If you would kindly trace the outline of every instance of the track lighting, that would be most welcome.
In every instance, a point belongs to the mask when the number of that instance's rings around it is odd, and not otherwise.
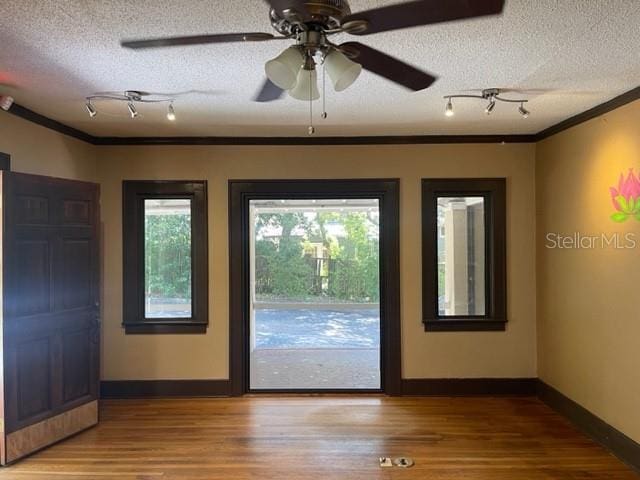
[[[138,113],[133,103],[134,102],[129,101],[127,105],[131,118],[134,119],[138,116]]]
[[[489,101],[489,102],[485,109],[485,113],[488,115],[490,115],[494,109],[496,104],[496,102],[494,98],[492,97]]]
[[[91,101],[87,101],[86,104],[86,109],[90,117],[93,118],[97,115],[97,111],[93,105],[92,105]]]
[[[500,89],[494,88],[482,90],[481,95],[468,95],[464,94],[460,95],[447,95],[443,97],[447,100],[445,111],[445,115],[450,117],[454,115],[452,100],[454,98],[472,98],[485,100],[489,101],[485,108],[485,112],[488,116],[492,113],[496,106],[497,101],[508,103],[519,103],[520,105],[518,111],[524,119],[530,117],[530,112],[523,105],[529,101],[525,99],[509,99],[499,96],[502,92]]]
[[[135,104],[160,103],[168,103],[168,108],[166,116],[169,121],[175,121],[176,117],[173,104],[175,99],[165,94],[144,92],[140,91],[128,90],[123,92],[109,92],[97,93],[86,97],[86,102],[85,107],[88,113],[91,118],[95,117],[98,113],[98,109],[94,103],[95,100],[113,102],[126,102],[129,115],[132,119],[138,118],[139,114]]]
[[[169,121],[175,121],[176,119],[175,111],[173,105],[173,103],[170,103],[168,107],[167,115],[166,116]]]
[[[450,98],[449,97],[445,110],[445,114],[447,117],[451,117],[454,116],[454,112],[452,102]]]

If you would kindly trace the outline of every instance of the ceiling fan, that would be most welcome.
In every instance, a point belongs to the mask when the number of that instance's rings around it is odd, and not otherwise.
[[[279,35],[259,32],[212,34],[121,41],[124,48],[137,49],[235,42],[255,42],[275,40],[295,40],[295,44],[265,64],[266,80],[255,100],[259,102],[278,100],[286,90],[294,98],[309,101],[320,97],[317,85],[316,64],[323,64],[337,92],[346,89],[356,80],[363,68],[414,91],[426,89],[435,81],[436,77],[382,52],[358,42],[348,42],[338,45],[329,41],[332,34],[345,33],[360,36],[430,24],[501,14],[505,0],[416,0],[358,12],[352,13],[347,0],[265,0],[270,7],[270,22]]]

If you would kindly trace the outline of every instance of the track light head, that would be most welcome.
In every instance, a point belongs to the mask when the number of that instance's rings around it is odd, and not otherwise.
[[[528,118],[530,116],[530,112],[524,107],[524,102],[522,102],[519,107],[518,110],[521,115],[524,119]]]
[[[168,107],[167,115],[166,115],[168,120],[171,121],[175,121],[176,119],[175,111],[172,103],[170,103]]]
[[[138,113],[133,103],[133,102],[129,101],[127,106],[130,114],[131,118],[134,119],[138,116]]]
[[[454,111],[451,98],[449,98],[445,109],[445,114],[447,117],[451,117],[454,116]]]
[[[92,106],[91,100],[87,100],[86,105],[86,109],[90,117],[90,118],[94,118],[97,114],[97,111],[93,105]]]
[[[488,115],[490,115],[494,109],[496,104],[496,102],[495,98],[491,97],[488,104],[485,109],[485,113]]]

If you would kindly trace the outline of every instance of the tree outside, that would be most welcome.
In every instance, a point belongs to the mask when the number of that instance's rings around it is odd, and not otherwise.
[[[182,317],[191,315],[192,278],[191,267],[191,220],[189,200],[147,200],[145,216],[145,277],[146,315],[157,317]]]
[[[256,295],[258,300],[321,301],[375,303],[379,302],[379,232],[378,217],[370,212],[358,212],[313,211],[301,213],[260,213],[256,215],[255,263],[256,267]]]

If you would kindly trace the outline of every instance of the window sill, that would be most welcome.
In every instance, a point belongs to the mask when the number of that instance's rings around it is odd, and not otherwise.
[[[490,319],[476,319],[454,318],[448,318],[446,319],[431,319],[423,320],[425,331],[430,332],[470,332],[493,331],[506,331],[506,320]]]
[[[126,334],[201,334],[206,333],[208,325],[205,323],[178,324],[159,323],[144,322],[146,323],[130,324],[123,324]]]

